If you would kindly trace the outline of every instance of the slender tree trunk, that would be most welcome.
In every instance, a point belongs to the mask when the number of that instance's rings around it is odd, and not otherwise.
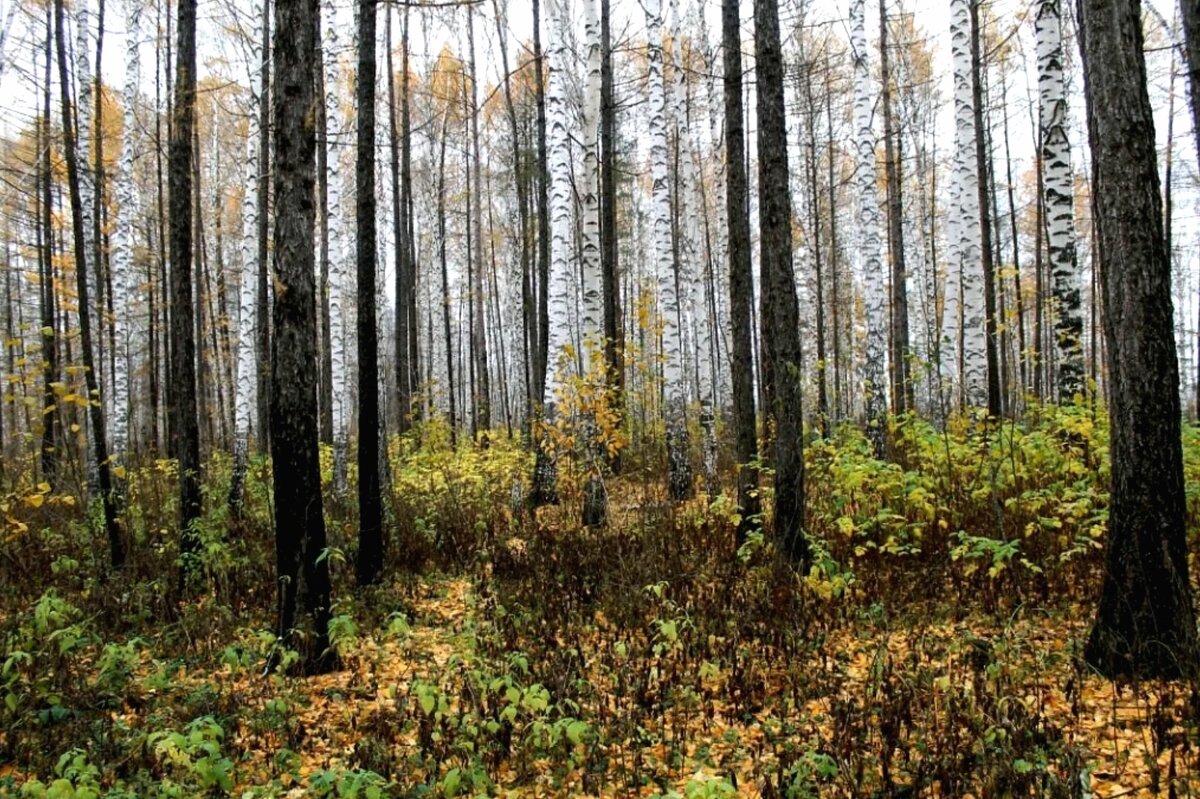
[[[56,300],[53,263],[54,254],[52,216],[51,123],[51,65],[53,61],[51,23],[51,8],[47,4],[45,23],[45,65],[42,118],[35,140],[40,154],[39,186],[36,227],[39,262],[39,286],[40,294],[43,391],[40,456],[41,478],[53,488],[57,488],[61,456],[59,432],[63,409],[56,407],[55,383],[59,380]]]
[[[598,0],[583,0],[586,66],[582,115],[582,152],[580,266],[582,297],[581,352],[584,357],[582,373],[586,383],[599,377],[601,387],[607,387],[607,362],[605,358],[602,251],[599,146],[599,130],[602,101],[602,48]],[[607,494],[601,475],[606,460],[602,447],[598,445],[595,407],[585,410],[582,426],[588,470],[582,520],[585,525],[600,526],[607,522]]]
[[[420,388],[419,321],[417,306],[417,280],[418,262],[416,256],[414,208],[411,174],[411,133],[409,87],[409,7],[405,5],[403,21],[401,71],[406,78],[401,85],[401,186],[401,203],[404,214],[403,224],[405,233],[406,260],[409,266],[406,276],[406,294],[408,306],[409,385],[414,392]],[[426,357],[431,362],[432,353]]]
[[[865,25],[864,0],[854,0],[851,5],[851,44],[855,81],[854,120],[856,157],[856,174],[859,228],[861,233],[861,265],[863,277],[866,318],[866,350],[863,368],[864,382],[864,403],[868,438],[871,440],[876,457],[885,456],[887,400],[887,331],[885,319],[886,275],[882,259],[880,236],[881,224],[877,192],[877,176],[875,143],[872,121],[874,99],[871,91]]]
[[[672,235],[669,172],[668,122],[663,67],[662,27],[663,23],[661,1],[652,0],[645,4],[648,44],[648,74],[649,130],[652,188],[652,249],[658,286],[659,323],[662,333],[663,375],[669,491],[673,499],[680,500],[690,496],[692,487],[686,414],[687,394],[684,360],[684,347],[679,295],[675,272],[676,262],[676,237]]]
[[[338,63],[339,43],[336,8],[331,0],[320,0],[321,16],[320,25],[325,115],[325,147],[327,161],[324,173],[328,197],[324,219],[328,229],[327,244],[329,251],[329,300],[327,308],[330,332],[330,354],[333,455],[333,493],[340,501],[348,491],[349,428],[351,415],[345,303],[349,292],[349,264],[353,243],[348,239],[347,214],[343,204],[342,141],[345,124],[340,108],[340,71]]]
[[[832,421],[836,424],[842,417],[843,412],[842,391],[842,339],[839,263],[839,248],[837,226],[837,215],[838,207],[836,193],[832,103],[831,68],[828,54],[825,61],[826,84],[825,89],[825,112],[827,127],[827,171],[829,219],[829,258],[832,319],[833,378],[833,394]]]
[[[998,346],[998,325],[996,315],[996,287],[990,204],[989,138],[985,122],[983,88],[983,72],[985,68],[982,62],[981,45],[982,33],[979,16],[980,0],[970,0],[970,29],[972,108],[974,119],[975,156],[978,178],[977,182],[980,242],[986,334],[985,351],[987,367],[987,408],[990,416],[998,417],[1003,413]]]
[[[1043,202],[1052,288],[1055,343],[1056,378],[1059,402],[1068,403],[1085,389],[1084,378],[1080,276],[1076,253],[1074,222],[1074,186],[1067,118],[1068,104],[1064,89],[1061,0],[1039,0],[1036,21],[1040,107],[1040,146],[1043,169]]]
[[[89,397],[100,397],[92,347],[92,335],[89,312],[87,253],[84,223],[83,200],[80,184],[73,112],[70,96],[70,85],[65,42],[63,0],[55,0],[55,22],[59,78],[62,89],[62,114],[63,148],[66,158],[79,308],[79,325],[86,386]],[[98,467],[98,478],[112,568],[119,568],[124,564],[125,551],[112,484],[111,464],[108,455],[104,416],[102,402],[89,402],[89,420],[91,427],[92,456]]]
[[[810,556],[804,530],[804,481],[801,366],[797,302],[792,261],[791,204],[789,195],[783,72],[778,10],[775,0],[755,0],[757,110],[759,167],[760,260],[765,360],[764,378],[770,418],[775,422],[772,460],[775,471],[775,502],[774,533],[782,551],[803,568]]]
[[[542,52],[540,24],[540,0],[532,0],[533,18],[533,38],[535,69],[535,87],[537,146],[537,166],[536,170],[538,237],[537,302],[537,349],[534,360],[535,394],[540,398],[546,394],[549,337],[548,290],[550,263],[550,220],[549,216],[546,105],[545,82],[545,65]]]
[[[409,258],[410,248],[407,241],[407,227],[404,218],[408,210],[401,184],[396,88],[393,61],[392,12],[390,5],[385,8],[386,20],[386,54],[389,137],[388,145],[392,186],[392,224],[396,258],[395,291],[396,296],[394,342],[396,365],[397,403],[397,433],[404,434],[410,429],[412,420],[412,396],[414,387],[411,378],[409,325],[416,323],[409,315],[408,277],[413,265]],[[408,77],[406,68],[401,75],[402,81],[407,85]],[[407,41],[402,46],[407,50]]]
[[[624,345],[619,284],[616,173],[616,110],[614,98],[610,0],[600,0],[600,134],[601,280],[602,284],[604,348],[609,390],[609,408],[615,415],[614,424],[620,426],[623,422],[625,400]],[[621,455],[618,451],[609,457],[609,467],[615,475],[621,472]]]
[[[356,223],[358,382],[359,439],[357,455],[359,516],[359,548],[356,569],[358,585],[375,582],[383,569],[382,510],[379,461],[380,441],[378,342],[376,303],[376,183],[375,178],[376,0],[358,0],[358,63],[356,94],[358,108],[356,150]]]
[[[269,264],[271,178],[271,111],[273,100],[271,89],[271,0],[262,0],[262,28],[261,49],[263,54],[259,90],[259,180],[257,184],[258,240],[257,306],[255,331],[257,354],[257,432],[260,451],[269,451],[271,396],[271,336],[272,332],[271,285],[268,280]]]
[[[126,77],[124,89],[123,139],[116,181],[116,189],[118,205],[115,250],[111,266],[113,305],[112,327],[113,355],[111,410],[111,447],[114,466],[124,467],[129,435],[130,404],[129,377],[130,354],[128,322],[129,298],[138,288],[133,275],[134,219],[136,192],[133,171],[135,152],[136,107],[140,78],[141,4],[131,2],[127,5],[126,26]],[[115,479],[118,501],[123,495],[123,480],[118,471]]]
[[[1107,676],[1163,677],[1194,676],[1200,663],[1200,650],[1188,574],[1178,366],[1172,319],[1171,268],[1162,233],[1161,199],[1142,41],[1139,0],[1079,0],[1079,22],[1093,166],[1093,198],[1100,251],[1111,422],[1112,486],[1104,580],[1097,617],[1084,651],[1087,661]]]
[[[1020,388],[1019,396],[1023,402],[1029,387],[1029,377],[1024,298],[1022,288],[1020,250],[1015,199],[1015,188],[1010,147],[1007,97],[1007,86],[1005,82],[1002,86],[1002,112],[1004,120],[1003,126],[1009,223],[1013,263],[1013,292],[1015,304]]]
[[[319,433],[321,443],[332,445],[334,440],[334,393],[330,293],[330,235],[329,170],[328,153],[330,148],[325,81],[326,70],[322,67],[315,75],[316,92],[322,100],[317,106],[316,133],[317,137],[316,172],[318,219],[316,234],[318,238],[317,253],[318,264],[317,309],[319,345]],[[316,42],[323,42],[321,14],[317,16]],[[324,66],[323,47],[318,44],[321,62]]]
[[[488,431],[492,424],[488,353],[485,320],[486,299],[484,295],[482,224],[481,198],[482,194],[481,163],[478,122],[479,112],[474,25],[474,8],[468,5],[465,10],[467,17],[469,59],[470,101],[469,112],[472,159],[472,180],[475,187],[471,197],[472,228],[474,241],[471,294],[472,302],[472,344],[473,366],[476,377],[473,400],[474,416],[478,430]]]
[[[951,28],[954,83],[955,135],[955,179],[951,185],[952,205],[949,215],[950,262],[946,288],[948,319],[944,320],[942,352],[960,352],[961,366],[943,361],[944,372],[949,371],[952,392],[970,408],[989,404],[989,372],[985,273],[981,267],[986,257],[990,262],[990,247],[985,247],[980,185],[980,149],[975,110],[975,36],[972,21],[976,0],[951,0]],[[961,293],[961,302],[954,301]]]
[[[183,573],[191,572],[195,565],[191,560],[200,545],[194,526],[201,513],[199,430],[197,408],[192,260],[193,256],[192,193],[192,153],[195,109],[195,64],[196,0],[178,0],[178,38],[169,153],[169,172],[171,291],[171,373],[174,386],[173,429],[176,454],[179,461],[181,532],[181,552],[184,558]]]
[[[234,439],[234,463],[230,484],[229,507],[231,521],[240,521],[243,502],[243,491],[248,457],[252,410],[256,405],[256,390],[258,386],[256,297],[259,268],[257,242],[260,209],[258,203],[259,185],[268,178],[259,172],[260,161],[258,147],[259,104],[267,102],[258,89],[252,88],[250,93],[249,124],[246,158],[246,178],[242,207],[242,262],[238,298],[239,307],[236,364]],[[261,47],[258,38],[251,38],[251,81],[269,55]]]
[[[903,138],[896,129],[893,119],[890,59],[890,42],[886,0],[880,0],[881,99],[883,113],[888,215],[888,248],[891,260],[891,343],[892,405],[894,413],[903,414],[914,407],[914,389],[911,377],[912,350],[910,345],[907,282],[906,246],[904,231],[903,160]]]
[[[446,360],[449,406],[449,422],[451,445],[452,449],[457,447],[457,434],[458,426],[454,362],[453,339],[451,335],[451,298],[447,257],[445,153],[448,130],[449,113],[448,109],[443,112],[439,145],[437,199],[437,226],[439,259],[441,268],[443,332],[446,351]]]
[[[815,285],[816,359],[818,401],[817,412],[821,435],[827,438],[830,432],[830,423],[826,329],[825,284],[821,228],[821,194],[818,177],[819,171],[819,157],[817,149],[817,125],[818,113],[813,92],[813,70],[815,63],[806,52],[803,68],[803,94],[806,114],[805,123],[807,138],[806,174],[810,207],[809,224],[812,243]]]

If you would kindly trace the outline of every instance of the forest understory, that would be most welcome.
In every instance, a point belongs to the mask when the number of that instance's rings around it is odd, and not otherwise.
[[[12,473],[1,504],[0,794],[37,797],[254,796],[1113,797],[1200,796],[1200,739],[1197,686],[1184,681],[1116,683],[1094,675],[1080,656],[1100,585],[1108,496],[1107,419],[1084,405],[1030,410],[1020,422],[985,426],[957,421],[944,433],[915,418],[891,423],[889,461],[876,460],[863,433],[848,426],[806,445],[808,532],[815,553],[808,571],[797,572],[757,533],[737,548],[735,507],[727,493],[669,502],[661,452],[625,453],[623,475],[608,480],[609,520],[603,529],[579,526],[584,467],[566,456],[559,463],[560,504],[532,512],[522,498],[532,456],[506,437],[451,450],[437,424],[391,441],[386,513],[388,563],[379,585],[354,588],[354,501],[327,504],[334,603],[330,634],[339,668],[315,678],[264,669],[275,642],[269,460],[251,460],[243,519],[228,518],[229,459],[217,453],[206,462],[200,576],[179,586],[174,463],[148,462],[128,473],[129,562],[105,578],[103,527],[72,491],[52,492]],[[1194,561],[1200,529],[1200,429],[1184,432],[1190,554]],[[332,456],[325,450],[323,479],[329,489]],[[733,466],[721,464],[727,491]]]

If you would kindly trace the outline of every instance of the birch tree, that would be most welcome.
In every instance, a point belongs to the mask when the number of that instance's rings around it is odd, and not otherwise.
[[[328,316],[330,332],[331,396],[333,435],[333,488],[336,496],[343,497],[347,490],[347,469],[349,422],[349,396],[345,302],[348,290],[348,265],[351,254],[351,244],[346,233],[347,222],[343,200],[342,146],[341,139],[344,132],[344,120],[339,101],[340,80],[338,23],[336,8],[332,0],[321,0],[321,41],[326,129],[325,146],[327,163],[326,179],[328,199],[324,212],[327,218],[328,247],[330,263]]]
[[[604,313],[602,298],[603,279],[601,256],[599,141],[602,77],[601,73],[602,57],[598,0],[583,0],[586,61],[585,83],[582,112],[583,156],[582,221],[581,265],[582,269],[584,376],[587,381],[598,381],[594,397],[604,397],[607,371],[605,358]],[[589,525],[603,525],[606,519],[607,507],[604,484],[600,478],[604,455],[595,441],[598,434],[594,413],[584,420],[589,477],[585,492],[583,523]]]
[[[978,176],[972,76],[970,0],[951,0],[951,35],[954,93],[955,149],[954,156],[956,207],[951,213],[956,240],[951,251],[953,259],[948,266],[947,293],[956,288],[961,291],[961,327],[955,329],[961,340],[961,356],[960,395],[968,408],[987,404],[986,332],[985,328]],[[949,276],[956,272],[959,278],[953,282]]]
[[[547,162],[549,182],[548,203],[550,246],[548,282],[543,289],[547,294],[548,331],[545,382],[543,397],[543,423],[554,424],[557,398],[565,388],[571,361],[565,352],[570,342],[571,284],[570,243],[572,235],[572,199],[568,108],[567,103],[567,50],[559,0],[551,0],[546,5],[549,36],[546,51],[547,62],[546,117]],[[554,501],[557,496],[555,488],[556,470],[543,442],[539,448],[535,479],[535,491],[539,501]]]
[[[261,61],[267,57],[260,45],[258,32],[252,30],[249,38],[251,71],[250,81],[244,193],[242,203],[242,239],[241,244],[242,266],[239,288],[236,366],[234,444],[234,460],[229,499],[231,518],[239,519],[242,503],[244,482],[247,465],[251,420],[257,406],[257,300],[259,216],[261,212],[258,206],[259,183],[266,178],[259,173],[259,110],[264,100],[253,79],[261,72]]]
[[[648,0],[644,5],[647,25],[648,111],[652,187],[651,208],[652,247],[658,290],[658,307],[661,330],[669,491],[674,500],[684,499],[691,494],[692,486],[686,418],[687,384],[684,368],[684,354],[679,297],[677,292],[672,233],[668,157],[668,127],[662,43],[663,18],[661,0]]]
[[[872,120],[874,101],[869,68],[865,19],[864,0],[853,0],[851,7],[851,41],[855,88],[854,120],[857,158],[856,177],[858,193],[858,218],[862,249],[860,253],[864,286],[867,326],[864,371],[864,395],[868,433],[877,455],[882,457],[885,443],[887,401],[886,388],[887,332],[885,318],[885,278],[881,250],[881,216],[876,191],[877,183],[875,142]]]
[[[702,206],[696,164],[697,143],[690,117],[692,108],[683,43],[683,15],[679,14],[677,0],[671,0],[676,20],[672,39],[674,70],[674,114],[681,188],[680,195],[683,207],[676,213],[681,221],[682,240],[679,244],[681,277],[680,285],[686,287],[689,328],[692,334],[692,346],[688,349],[693,356],[700,415],[704,477],[707,490],[714,494],[716,489],[716,448],[714,408],[713,341],[709,310],[711,306],[710,285],[701,266],[699,246],[702,240],[700,225],[704,211]]]
[[[1074,184],[1067,116],[1068,106],[1064,85],[1064,55],[1062,41],[1062,0],[1039,0],[1036,8],[1035,27],[1037,42],[1040,153],[1043,172],[1042,186],[1050,277],[1052,287],[1056,377],[1059,402],[1067,403],[1084,390],[1084,371],[1082,341],[1081,283],[1076,251],[1074,220]]]
[[[111,398],[111,448],[114,465],[123,467],[128,441],[128,430],[130,413],[129,392],[129,296],[136,287],[133,274],[134,222],[136,193],[133,171],[135,150],[136,108],[140,76],[141,3],[137,0],[126,0],[126,70],[123,103],[123,141],[115,184],[118,203],[111,279],[113,286],[113,339],[116,345]]]

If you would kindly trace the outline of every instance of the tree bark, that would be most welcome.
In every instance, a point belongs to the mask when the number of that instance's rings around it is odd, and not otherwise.
[[[1195,675],[1198,662],[1197,632],[1188,573],[1185,531],[1185,499],[1181,442],[1179,380],[1171,296],[1171,268],[1163,237],[1161,198],[1141,32],[1141,7],[1138,0],[1078,0],[1080,35],[1093,165],[1093,204],[1103,270],[1101,281],[1111,420],[1112,485],[1104,580],[1097,616],[1084,651],[1088,662],[1107,676],[1170,677]]]
[[[314,76],[318,68],[314,48],[316,3],[311,0],[275,0],[275,56],[277,89],[272,100],[277,128],[274,161],[276,220],[274,231],[273,273],[278,283],[272,315],[274,330],[271,364],[271,425],[278,594],[278,634],[281,647],[301,647],[302,668],[309,673],[325,672],[335,665],[329,645],[330,583],[319,466],[316,379],[316,318],[314,282],[314,205],[315,105]],[[278,654],[269,665],[278,666]]]
[[[611,38],[611,21],[610,0],[600,0],[600,37],[601,59],[600,107],[601,275],[603,302],[604,351],[607,368],[610,409],[615,415],[615,422],[619,427],[623,422],[625,398],[624,345],[619,282],[616,175],[616,112],[613,83],[613,52]],[[609,459],[609,467],[615,475],[621,472],[621,456],[618,450]]]
[[[893,120],[889,29],[887,14],[887,0],[880,0],[881,101],[883,114],[888,215],[888,248],[891,258],[891,359],[892,407],[895,414],[903,414],[914,407],[914,391],[911,375],[911,356],[907,287],[907,272],[904,227],[903,166],[903,140],[896,128]]]
[[[375,582],[382,571],[383,559],[382,511],[379,462],[380,442],[378,371],[378,339],[376,305],[376,221],[375,176],[376,0],[358,0],[358,61],[356,97],[358,107],[356,149],[356,228],[358,399],[359,438],[357,453],[359,518],[359,550],[356,565],[356,575],[359,586]]]
[[[201,513],[199,424],[197,413],[195,332],[192,281],[193,243],[192,204],[192,168],[195,108],[195,64],[196,0],[178,0],[176,74],[174,88],[168,159],[170,217],[171,351],[171,377],[174,388],[173,425],[176,455],[179,461],[182,573],[190,573],[196,565],[190,561],[198,552],[199,542],[194,525]]]
[[[805,565],[809,554],[804,529],[804,475],[802,418],[801,353],[798,330],[798,310],[792,261],[791,204],[789,193],[782,55],[780,41],[777,0],[755,0],[757,109],[759,168],[760,257],[762,294],[761,303],[764,337],[764,380],[770,416],[775,424],[772,460],[775,471],[775,501],[774,534],[782,551],[796,564]]]

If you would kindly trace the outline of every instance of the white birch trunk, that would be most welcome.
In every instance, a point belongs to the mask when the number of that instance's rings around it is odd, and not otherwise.
[[[547,62],[546,111],[547,168],[549,181],[548,208],[550,231],[550,255],[547,308],[548,320],[547,364],[542,411],[544,424],[551,425],[555,422],[556,402],[566,386],[567,376],[574,370],[575,358],[570,357],[571,333],[570,319],[574,305],[572,268],[569,255],[571,250],[573,201],[571,183],[569,118],[567,106],[567,53],[561,16],[560,0],[548,0],[544,7],[548,34],[545,54]],[[536,466],[534,494],[542,501],[557,501],[556,480],[558,468],[543,442],[539,448]]]
[[[710,301],[707,269],[700,259],[700,219],[703,212],[695,157],[697,146],[690,119],[691,105],[683,46],[683,16],[678,13],[677,0],[672,0],[675,22],[673,35],[674,89],[674,111],[681,185],[679,217],[684,239],[680,242],[680,282],[686,292],[686,316],[691,339],[688,351],[693,356],[696,391],[699,402],[703,457],[702,462],[706,487],[714,494],[716,487],[716,449],[712,363],[712,332],[709,315]]]
[[[881,217],[877,194],[877,183],[875,141],[872,123],[874,100],[869,69],[864,4],[864,0],[853,0],[851,7],[851,46],[854,69],[855,96],[854,115],[857,159],[856,178],[858,193],[858,219],[861,238],[860,268],[864,283],[866,325],[863,397],[869,436],[875,445],[876,454],[882,453],[887,405],[886,389],[887,345],[887,331],[885,317],[885,276],[881,248]]]
[[[668,127],[663,66],[662,34],[663,20],[660,0],[648,0],[644,4],[647,26],[647,37],[649,130],[652,184],[651,220],[653,257],[658,287],[658,307],[662,332],[662,349],[669,487],[673,498],[680,499],[691,493],[691,479],[688,452],[686,418],[687,384],[684,365],[684,352],[680,319],[680,307],[675,281],[670,201]]]
[[[1068,135],[1068,106],[1064,85],[1064,55],[1062,41],[1062,15],[1061,0],[1038,0],[1035,17],[1039,102],[1040,147],[1043,166],[1043,190],[1047,244],[1052,291],[1052,322],[1055,332],[1056,375],[1059,400],[1066,403],[1084,390],[1084,370],[1082,346],[1081,283],[1076,251],[1076,237],[1074,225],[1074,191],[1070,141]]]
[[[115,186],[118,202],[112,262],[113,308],[113,332],[117,350],[114,355],[113,394],[109,399],[111,422],[109,428],[112,457],[116,466],[123,466],[128,443],[129,415],[129,351],[128,308],[130,296],[136,285],[133,275],[133,222],[135,199],[133,165],[135,148],[136,106],[140,76],[139,48],[141,9],[141,0],[126,0],[126,72],[123,102],[123,139]]]
[[[959,236],[958,265],[961,269],[962,317],[960,334],[962,342],[962,396],[967,407],[985,406],[987,402],[987,375],[984,288],[982,262],[978,176],[972,83],[969,0],[951,0],[951,31],[953,68],[956,163],[959,174],[957,185],[959,196],[957,225]]]
[[[347,491],[349,414],[350,404],[347,356],[347,323],[344,306],[348,289],[348,266],[352,253],[352,243],[346,233],[347,217],[343,203],[342,145],[341,138],[345,129],[339,102],[340,79],[338,25],[336,7],[331,0],[321,0],[322,57],[324,73],[324,98],[326,119],[327,185],[327,220],[329,264],[329,298],[330,356],[332,371],[333,489],[336,496],[343,498]]]
[[[259,222],[258,193],[259,182],[265,178],[259,172],[260,107],[262,100],[258,87],[264,55],[261,51],[261,35],[253,28],[250,32],[250,70],[244,192],[242,206],[241,271],[238,298],[238,330],[235,363],[234,463],[230,492],[230,508],[235,517],[240,513],[248,454],[250,432],[257,405],[257,279],[260,266],[258,262],[258,226]]]
[[[546,52],[548,71],[546,92],[547,147],[549,182],[550,249],[551,253],[548,307],[549,322],[548,361],[544,400],[548,418],[559,393],[565,388],[567,375],[573,370],[574,358],[565,357],[571,339],[570,317],[573,304],[571,288],[572,268],[570,261],[573,201],[571,179],[569,118],[566,93],[569,74],[566,68],[567,55],[560,16],[559,0],[551,0],[546,4],[548,36]]]
[[[583,314],[582,333],[585,357],[584,362],[585,375],[590,379],[594,376],[603,381],[602,363],[603,359],[601,283],[598,138],[601,77],[600,72],[601,62],[600,29],[597,0],[583,0],[584,20],[584,45],[586,53],[586,74],[582,112],[583,154],[582,197],[582,242],[581,251]]]
[[[83,247],[86,258],[91,259],[94,250],[93,221],[94,181],[92,167],[92,112],[94,105],[92,89],[93,78],[90,61],[90,14],[88,0],[77,0],[74,12],[76,39],[74,46],[76,93],[75,115],[79,189],[83,199],[82,207]],[[103,387],[99,342],[103,337],[96,309],[96,276],[98,264],[91,264],[86,274],[90,306],[89,311],[95,330],[92,340],[92,363],[97,372],[97,385]],[[93,487],[98,486],[99,478],[93,447],[88,444],[86,448],[88,484]],[[85,441],[91,441],[92,432],[90,414],[84,414]]]

